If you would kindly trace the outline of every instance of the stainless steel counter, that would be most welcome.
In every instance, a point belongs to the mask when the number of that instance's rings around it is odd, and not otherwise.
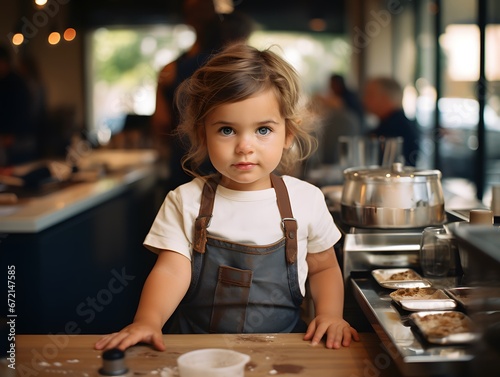
[[[350,233],[345,235],[344,244],[344,250],[343,271],[345,279],[349,277],[353,271],[370,271],[376,268],[392,268],[405,267],[414,269],[419,267],[419,255],[421,231],[409,230],[384,232],[367,229],[351,228]]]
[[[355,273],[350,276],[354,295],[361,308],[389,353],[405,376],[434,376],[438,375],[455,376],[471,376],[471,362],[474,358],[474,350],[473,345],[464,345],[436,346],[428,344],[421,336],[410,327],[405,318],[409,313],[395,307],[389,295],[391,290],[380,287],[369,273]],[[442,286],[453,285],[453,281],[443,281]]]

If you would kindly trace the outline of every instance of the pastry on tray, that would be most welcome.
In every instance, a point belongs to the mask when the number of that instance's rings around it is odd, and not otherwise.
[[[416,272],[412,269],[408,268],[394,268],[390,269],[377,269],[372,271],[371,273],[375,280],[382,286],[386,288],[395,289],[402,288],[429,287],[431,286],[430,282],[423,278]]]
[[[469,317],[462,313],[457,311],[448,311],[444,312],[424,312],[414,313],[409,317],[416,325],[427,340],[433,343],[438,343],[442,344],[451,343],[467,343],[477,339],[478,334],[475,332],[474,327]]]
[[[390,297],[400,305],[403,309],[411,311],[430,310],[450,310],[456,308],[456,301],[449,297],[443,290],[429,287],[415,287],[411,288],[400,288],[390,293]]]

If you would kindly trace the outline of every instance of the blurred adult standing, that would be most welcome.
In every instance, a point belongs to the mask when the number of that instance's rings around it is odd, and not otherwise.
[[[370,136],[380,136],[388,138],[399,137],[403,137],[403,154],[405,161],[405,165],[412,166],[416,166],[419,153],[419,147],[421,135],[415,123],[407,118],[404,112],[402,104],[403,96],[403,91],[401,85],[394,79],[387,77],[377,77],[369,80],[366,84],[363,97],[363,103],[366,111],[376,116],[379,120],[378,126],[373,130],[368,132]]]
[[[316,134],[318,141],[318,148],[314,154],[310,157],[304,167],[304,178],[315,185],[322,186],[340,184],[343,180],[342,169],[340,165],[339,148],[339,138],[342,136],[361,136],[361,127],[359,119],[353,111],[347,107],[343,99],[330,89],[327,95],[316,95],[312,98],[311,105],[312,112],[317,116],[319,125]]]
[[[0,44],[0,164],[5,166],[29,161],[35,159],[37,154],[36,131],[36,127],[32,110],[32,98],[28,84],[15,68],[9,47]]]
[[[320,164],[339,164],[338,148],[339,136],[358,136],[362,135],[362,126],[358,115],[349,107],[344,99],[331,85],[328,95],[324,96],[317,96],[314,98],[316,111],[320,115],[321,123],[321,127],[318,133],[318,139],[319,143],[318,148],[317,155]]]
[[[191,48],[161,70],[158,79],[156,98],[156,108],[151,120],[153,133],[156,139],[166,141],[169,147],[168,165],[169,171],[165,189],[168,191],[193,179],[182,168],[181,161],[188,148],[187,141],[179,139],[175,133],[179,121],[179,117],[174,105],[175,90],[184,80],[188,78],[200,67],[205,64],[211,55],[219,50],[226,44],[246,41],[254,29],[253,21],[247,16],[237,11],[227,14],[217,14],[212,0],[184,0],[182,10],[185,23],[194,29],[196,36],[195,42]],[[202,167],[207,172],[211,170],[211,166],[207,164]]]
[[[358,122],[360,126],[360,130],[364,130],[365,124],[365,114],[362,102],[359,95],[354,91],[348,87],[343,76],[342,75],[334,73],[330,75],[329,82],[330,91],[334,93],[338,97],[341,99],[345,107],[351,111],[358,119]]]

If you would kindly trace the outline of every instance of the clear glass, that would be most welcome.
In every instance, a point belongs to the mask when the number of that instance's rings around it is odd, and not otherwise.
[[[428,227],[423,230],[420,247],[420,263],[424,277],[443,277],[447,276],[451,268],[452,252],[452,245],[453,239],[451,235],[447,234],[445,229],[442,227]]]

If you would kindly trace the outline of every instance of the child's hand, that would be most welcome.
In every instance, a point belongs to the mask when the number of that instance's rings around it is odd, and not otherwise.
[[[349,325],[350,324],[341,318],[324,315],[319,315],[310,322],[306,333],[304,336],[304,340],[311,340],[311,344],[315,345],[319,343],[324,335],[326,334],[326,347],[337,349],[342,346],[346,347],[350,346],[351,340],[359,341],[359,336],[356,330]]]
[[[123,351],[132,346],[140,342],[144,342],[153,345],[158,351],[165,351],[165,346],[163,340],[161,331],[148,325],[145,325],[137,323],[133,323],[123,329],[119,332],[106,335],[96,342],[95,349],[100,350],[105,350],[113,348],[117,348]]]

